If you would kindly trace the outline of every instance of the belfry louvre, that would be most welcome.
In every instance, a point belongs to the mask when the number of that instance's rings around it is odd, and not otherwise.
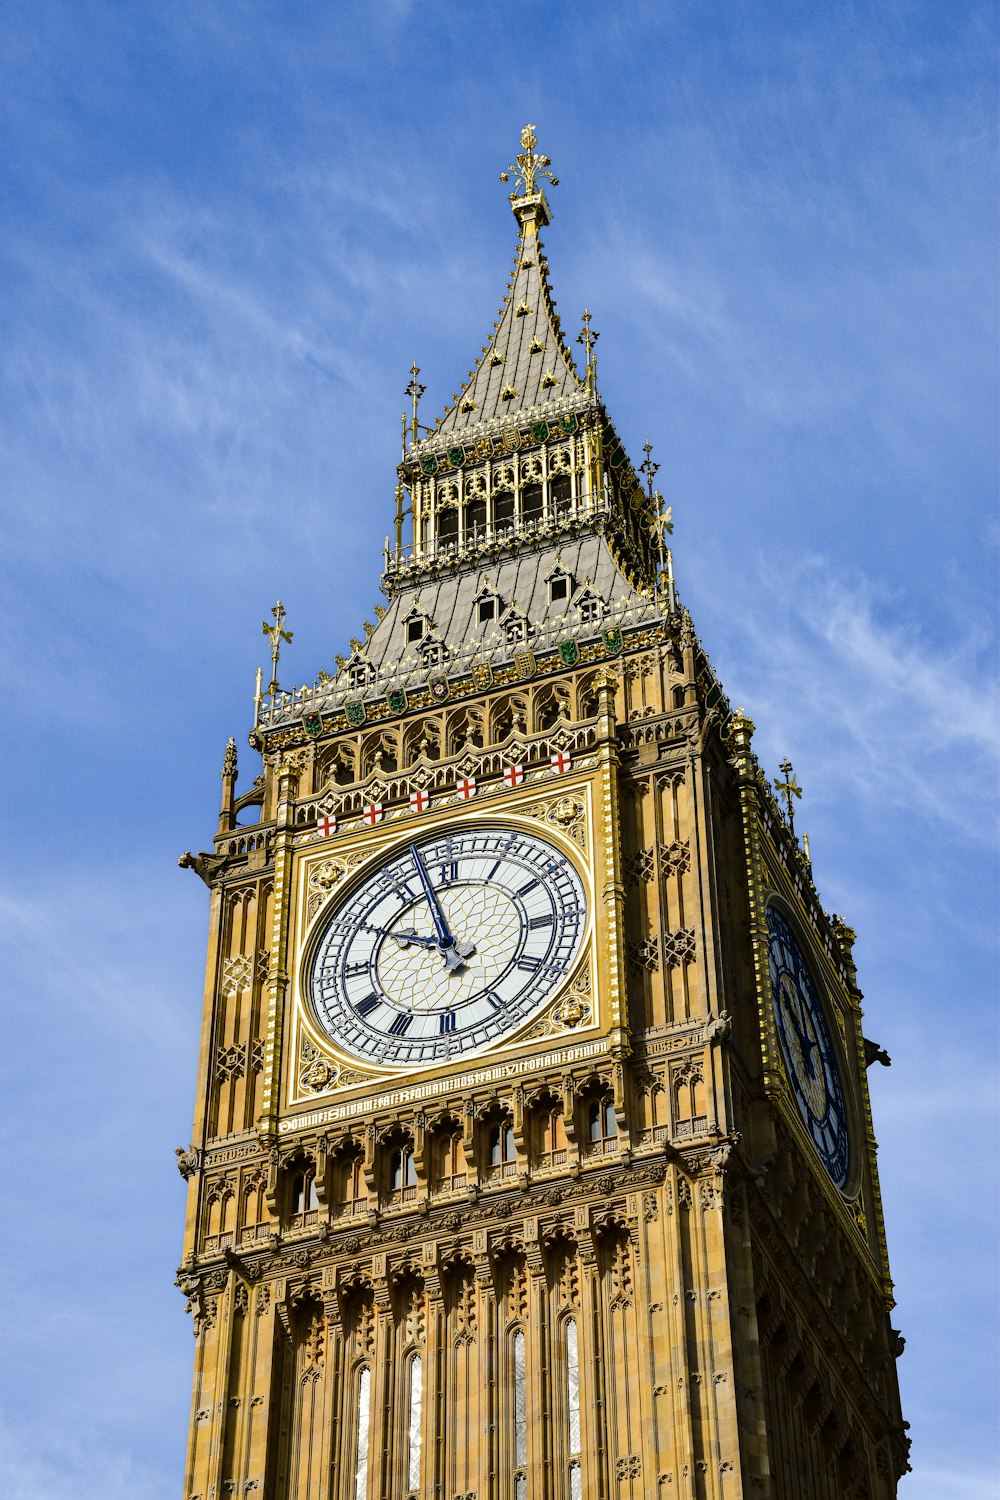
[[[235,738],[224,754],[220,823],[210,851],[182,856],[211,890],[208,969],[192,1145],[177,1156],[189,1195],[180,1285],[193,1318],[197,1349],[184,1500],[256,1495],[271,1500],[886,1500],[907,1462],[866,1066],[880,1051],[863,1037],[851,927],[823,909],[794,821],[795,777],[772,783],[754,757],[752,721],[725,696],[678,591],[651,451],[634,467],[600,398],[592,318],[584,314],[578,366],[554,308],[541,232],[549,222],[550,165],[528,125],[510,172],[518,250],[499,317],[463,389],[431,428],[420,422],[417,366],[380,582],[386,602],[309,690],[284,691],[277,681],[286,615],[279,602],[265,624],[274,670],[254,702],[252,778],[239,784]]]

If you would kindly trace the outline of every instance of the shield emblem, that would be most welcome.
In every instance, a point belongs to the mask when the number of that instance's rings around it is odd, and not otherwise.
[[[505,430],[502,435],[502,443],[504,452],[512,452],[519,448],[520,444],[520,436],[516,429],[509,428]]]
[[[479,439],[476,445],[476,450],[479,457],[484,459],[492,456],[494,449],[494,445],[492,439],[488,437],[484,437]]]
[[[520,678],[531,678],[536,672],[536,661],[533,653],[528,651],[515,652],[514,662],[517,673]]]
[[[531,429],[532,435],[536,441],[540,443],[545,441],[548,436],[548,426],[547,422],[541,421],[534,424]]]
[[[354,727],[361,725],[366,720],[366,708],[364,702],[358,698],[345,702],[345,713],[348,724]]]
[[[602,635],[602,640],[605,650],[609,653],[613,654],[621,651],[623,644],[623,640],[621,630],[618,627],[606,629]]]
[[[302,714],[302,719],[303,725],[307,734],[312,738],[318,737],[322,731],[322,720],[321,715],[317,712],[313,711]]]
[[[573,639],[561,641],[559,648],[559,653],[561,661],[566,665],[570,666],[575,665],[579,659],[580,653],[578,643]]]
[[[421,469],[425,475],[431,475],[435,473],[437,468],[437,458],[431,455],[426,455],[421,460]]]
[[[434,674],[428,678],[428,686],[432,700],[436,702],[444,701],[448,696],[448,681],[444,674]]]
[[[491,686],[494,679],[492,665],[487,662],[479,662],[472,667],[472,676],[477,688],[484,690]]]
[[[561,425],[564,432],[571,434],[576,431],[577,423],[577,419],[574,414],[564,415],[561,419]]]
[[[462,467],[465,460],[465,453],[463,448],[459,447],[448,450],[448,456],[449,462],[455,467]]]
[[[387,701],[390,712],[397,714],[405,712],[407,705],[407,696],[405,690],[400,688],[387,691]]]

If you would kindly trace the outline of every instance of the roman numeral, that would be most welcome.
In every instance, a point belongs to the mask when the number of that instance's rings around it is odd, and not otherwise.
[[[371,1011],[375,1009],[379,1002],[377,995],[373,994],[358,1002],[355,1007],[356,1014],[361,1017],[367,1016]]]
[[[412,1023],[413,1017],[407,1014],[401,1014],[396,1016],[389,1028],[389,1034],[398,1037],[405,1035]]]
[[[458,862],[452,859],[449,863],[441,865],[440,884],[446,884],[457,881],[458,877]]]
[[[502,1010],[504,1007],[504,1002],[493,992],[486,991],[484,998],[491,1007],[495,1010]]]
[[[523,896],[538,886],[540,882],[538,879],[533,879],[517,890],[516,894],[519,896]]]
[[[446,1010],[440,1014],[439,1021],[439,1034],[446,1034],[454,1032],[456,1027],[456,1017],[454,1012],[450,1010]]]
[[[553,924],[554,918],[552,914],[548,914],[531,918],[528,925],[530,929],[536,930]]]

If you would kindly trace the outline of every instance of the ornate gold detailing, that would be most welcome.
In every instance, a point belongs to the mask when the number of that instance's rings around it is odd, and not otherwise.
[[[586,850],[585,825],[585,809],[582,802],[570,795],[563,795],[536,803],[524,810],[527,816],[547,823],[574,840],[582,849]]]
[[[293,632],[283,629],[286,613],[280,598],[271,611],[274,621],[273,626],[262,621],[262,633],[270,639],[272,664],[272,677],[268,687],[268,694],[274,694],[278,691],[277,669],[282,641],[289,645],[293,639]]]
[[[418,382],[417,378],[420,373],[420,367],[414,362],[410,369],[411,379],[404,392],[411,398],[412,412],[410,427],[412,441],[416,442],[419,436],[418,407],[420,397],[425,393],[426,387]]]
[[[335,857],[325,860],[310,872],[308,884],[307,915],[311,919],[350,870],[356,866],[362,857],[359,852]]]
[[[542,191],[538,179],[547,178],[552,186],[558,185],[558,178],[550,172],[551,162],[549,156],[533,151],[538,142],[533,124],[527,123],[520,135],[521,152],[516,156],[516,162],[500,173],[500,182],[507,183],[513,173],[516,186],[510,195],[511,204],[520,196],[530,196]]]
[[[538,1040],[560,1035],[569,1030],[588,1024],[592,1018],[592,988],[589,972],[585,970],[571,985],[561,998],[530,1029],[524,1036],[523,1040]]]
[[[784,781],[774,780],[773,784],[774,790],[785,800],[789,827],[794,837],[794,800],[802,797],[802,791],[794,777],[792,764],[787,757],[782,762],[779,767],[784,777]]]

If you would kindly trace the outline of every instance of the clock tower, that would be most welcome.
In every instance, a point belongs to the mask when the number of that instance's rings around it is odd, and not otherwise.
[[[786,766],[785,810],[754,755],[750,718],[729,704],[677,591],[650,451],[636,472],[599,395],[589,313],[578,367],[554,309],[541,233],[549,221],[549,165],[528,125],[510,179],[519,240],[505,299],[479,363],[432,429],[420,424],[417,367],[380,584],[386,601],[311,688],[286,692],[276,681],[285,611],[274,606],[271,685],[256,698],[250,743],[261,773],[239,785],[235,740],[224,756],[220,824],[211,851],[181,857],[210,887],[210,935],[193,1141],[177,1158],[189,1195],[180,1285],[194,1319],[195,1370],[184,1500],[256,1495],[269,1500],[888,1500],[907,1464],[866,1067],[878,1050],[863,1038],[851,927],[823,908],[791,818],[795,785]]]

